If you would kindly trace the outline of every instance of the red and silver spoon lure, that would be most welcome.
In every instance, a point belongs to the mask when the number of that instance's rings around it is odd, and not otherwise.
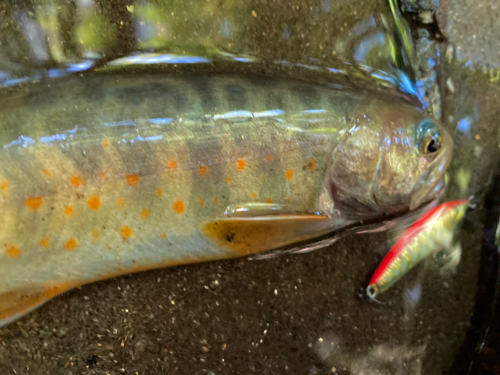
[[[396,242],[384,258],[373,275],[367,288],[367,295],[372,299],[389,288],[422,260],[430,255],[436,255],[443,250],[448,256],[455,257],[455,263],[458,264],[461,252],[460,243],[454,243],[454,231],[464,216],[467,208],[470,204],[470,199],[446,202],[435,207],[425,213],[410,226]]]

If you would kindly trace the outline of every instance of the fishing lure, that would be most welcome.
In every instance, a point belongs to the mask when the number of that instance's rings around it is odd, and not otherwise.
[[[382,261],[374,273],[367,288],[367,295],[373,299],[379,294],[387,290],[422,260],[432,254],[438,256],[442,251],[455,258],[455,262],[459,262],[460,245],[454,242],[454,233],[457,226],[461,221],[470,203],[469,199],[452,201],[441,204],[426,212],[411,225],[396,242]]]

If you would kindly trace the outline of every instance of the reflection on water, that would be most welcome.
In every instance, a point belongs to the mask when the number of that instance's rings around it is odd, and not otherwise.
[[[92,368],[113,373],[211,372],[215,374],[260,372],[265,373],[442,374],[450,365],[466,331],[474,299],[481,233],[479,208],[468,217],[462,237],[463,257],[455,275],[441,276],[438,271],[419,266],[386,294],[384,306],[357,297],[391,244],[383,234],[366,234],[341,240],[329,239],[332,248],[307,254],[272,257],[259,262],[234,261],[150,272],[91,286],[62,297],[14,325],[0,330],[0,371],[36,367],[41,375],[62,367],[84,372]],[[93,70],[118,70],[132,66],[139,74],[151,65],[160,66],[164,72],[177,72],[180,65],[193,65],[193,69],[210,69],[214,61],[223,63],[223,69],[240,72],[234,62],[270,70],[300,68],[301,75],[331,80],[338,87],[354,82],[363,87],[396,88],[420,101],[427,110],[446,119],[449,130],[454,131],[458,153],[451,167],[447,200],[483,194],[489,164],[479,165],[479,158],[493,159],[490,152],[491,132],[477,126],[484,110],[466,82],[446,81],[448,93],[452,92],[454,104],[442,106],[435,69],[441,62],[439,52],[426,34],[418,39],[419,61],[414,58],[406,26],[391,1],[392,8],[384,1],[270,1],[264,2],[195,0],[189,1],[145,0],[129,1],[55,0],[36,2],[3,2],[0,6],[0,86],[22,88],[25,82],[60,78]],[[281,110],[258,113],[222,113],[226,120],[252,116],[280,116]],[[42,142],[62,142],[71,133],[40,138]],[[10,144],[25,147],[36,140],[21,137]],[[155,125],[169,124],[173,118],[153,118],[146,120]],[[298,252],[316,251],[315,243]],[[135,124],[111,123],[107,126],[130,126]],[[158,141],[144,136],[138,141]]]

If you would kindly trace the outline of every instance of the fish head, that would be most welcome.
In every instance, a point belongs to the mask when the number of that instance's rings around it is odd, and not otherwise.
[[[377,100],[355,111],[352,127],[342,134],[333,154],[329,172],[330,191],[335,208],[348,218],[367,219],[409,210],[414,210],[439,197],[444,190],[444,174],[452,158],[453,141],[448,132],[436,121],[426,116],[414,107],[401,103],[388,103]]]

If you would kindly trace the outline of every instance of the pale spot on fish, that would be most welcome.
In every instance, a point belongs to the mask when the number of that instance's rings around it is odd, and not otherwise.
[[[77,239],[73,238],[69,238],[71,239],[68,239],[65,245],[66,250],[71,251],[75,250],[78,246],[78,242]]]
[[[72,218],[74,216],[75,212],[74,208],[71,206],[66,206],[65,209],[64,213],[68,218]]]
[[[269,154],[265,156],[265,159],[268,161],[272,161],[273,159],[273,155]]]
[[[98,210],[101,204],[100,198],[96,196],[92,196],[88,199],[87,203],[88,207],[93,210]]]
[[[106,138],[106,139],[103,140],[102,145],[104,148],[108,148],[111,144],[110,140]]]
[[[157,198],[161,198],[162,196],[162,188],[160,187],[156,187],[155,192],[155,194]]]
[[[25,202],[26,207],[31,210],[33,211],[37,211],[42,207],[43,203],[43,198],[41,197],[29,197]]]
[[[6,249],[6,253],[9,257],[14,258],[16,259],[21,257],[21,251],[18,246],[13,245],[15,246],[11,246]]]
[[[208,174],[209,170],[209,168],[208,167],[203,165],[198,168],[198,173],[200,176],[204,176],[204,175]]]
[[[96,230],[93,230],[92,229],[91,234],[93,241],[98,241],[100,237],[100,233]]]
[[[5,192],[9,191],[10,187],[10,185],[9,181],[6,180],[4,181],[0,184],[0,190]]]
[[[159,238],[163,239],[167,237],[167,233],[160,233],[159,236]]]
[[[108,179],[108,175],[106,171],[105,173],[104,171],[100,173],[100,177],[102,181],[106,181]]]
[[[118,208],[123,208],[125,206],[125,202],[124,198],[121,197],[116,200],[116,204]]]
[[[42,172],[46,178],[51,178],[52,174],[50,170],[46,168],[45,168],[41,170],[43,171]]]
[[[185,203],[181,200],[176,200],[173,204],[173,210],[178,214],[182,214],[185,212],[186,208]]]
[[[44,236],[39,242],[39,244],[42,248],[46,248],[45,249],[49,247],[50,243],[50,241],[48,237]]]
[[[225,177],[225,182],[226,184],[230,184],[232,180],[231,177]]]
[[[205,200],[203,198],[199,198],[198,201],[199,206],[204,206],[205,204]]]
[[[220,199],[217,197],[215,197],[214,200],[214,205],[219,205],[220,203]]]
[[[253,190],[250,194],[250,197],[253,199],[257,198],[257,193],[254,191]]]
[[[141,217],[145,219],[149,217],[149,213],[150,214],[148,209],[147,208],[143,208],[141,211]]]

